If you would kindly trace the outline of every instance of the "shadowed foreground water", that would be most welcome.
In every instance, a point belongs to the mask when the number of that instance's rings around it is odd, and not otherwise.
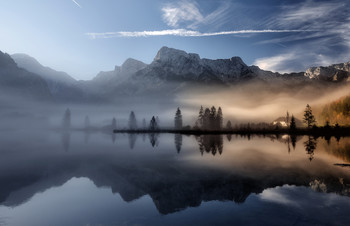
[[[44,131],[37,132],[9,131],[1,132],[0,165],[0,225],[234,225],[350,225],[350,166],[350,138],[346,138],[325,140],[321,138],[307,137],[272,136],[260,137],[256,136],[244,137],[231,135],[225,136],[216,135],[190,136],[167,134],[113,134],[77,132],[63,133]]]

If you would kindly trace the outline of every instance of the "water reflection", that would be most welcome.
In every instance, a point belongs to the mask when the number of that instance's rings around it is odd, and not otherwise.
[[[305,150],[307,154],[310,157],[308,157],[310,161],[312,161],[314,157],[314,152],[317,146],[317,141],[314,137],[310,136],[309,135],[307,141],[304,142],[304,144]]]
[[[74,147],[74,155],[62,154],[59,135],[54,134],[57,140],[34,143],[35,139],[24,140],[23,146],[9,152],[2,151],[0,162],[0,197],[0,206],[14,207],[27,203],[31,204],[36,195],[55,187],[61,187],[73,178],[88,178],[98,188],[95,194],[97,200],[102,196],[98,191],[108,188],[108,192],[120,195],[121,199],[133,206],[136,202],[148,197],[152,202],[143,205],[144,210],[153,208],[164,215],[185,210],[189,207],[195,207],[199,209],[211,201],[227,201],[225,205],[245,208],[248,213],[259,202],[251,198],[258,196],[265,201],[283,204],[264,214],[273,219],[276,211],[297,211],[294,205],[306,200],[314,206],[326,206],[324,202],[315,198],[314,192],[323,192],[328,201],[341,196],[350,204],[350,172],[346,166],[350,161],[350,138],[342,138],[339,142],[335,142],[336,138],[331,138],[329,142],[323,138],[287,136],[254,136],[249,137],[231,136],[216,135],[188,136],[164,134],[160,137],[158,133],[142,134],[143,139],[149,138],[150,145],[135,145],[138,135],[117,136],[117,145],[112,145],[109,137],[96,135],[90,145],[84,145],[80,133],[77,140],[68,133],[61,133],[61,138],[64,149],[68,151],[70,144]],[[302,189],[299,194],[299,201],[283,192]],[[11,148],[14,142],[4,142],[0,136],[0,141],[3,147]],[[330,210],[323,207],[317,211],[322,215]],[[311,160],[317,155],[317,161],[309,162],[305,155]],[[153,147],[162,151],[153,153]],[[297,215],[308,219],[312,216]],[[102,211],[96,207],[93,212]],[[161,145],[157,146],[161,137]],[[81,191],[87,191],[82,186]],[[67,195],[71,190],[65,190]],[[243,205],[234,205],[239,202]],[[286,183],[289,187],[285,190]],[[109,200],[115,200],[109,196]]]
[[[152,147],[153,147],[157,146],[156,147],[160,144],[159,143],[158,139],[160,134],[158,133],[149,133],[148,135],[150,143],[151,143]]]
[[[61,140],[64,151],[68,152],[70,147],[70,143],[71,133],[70,131],[63,131],[61,134]]]
[[[209,153],[210,153],[215,156],[218,152],[221,155],[223,151],[223,136],[221,135],[201,135],[196,138],[199,146],[199,149],[202,155],[203,155],[204,152]]]
[[[137,139],[137,134],[133,133],[129,133],[128,136],[129,145],[130,149],[134,149],[135,144]]]
[[[175,146],[177,153],[180,153],[182,145],[182,135],[180,134],[174,134],[174,140]]]

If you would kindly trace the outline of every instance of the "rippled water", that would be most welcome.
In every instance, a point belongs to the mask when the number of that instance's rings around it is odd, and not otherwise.
[[[143,135],[72,132],[64,133],[49,131],[2,131],[0,138],[0,225],[234,225],[350,225],[350,166],[350,138],[327,139],[310,137],[268,136],[253,136],[247,137],[233,136],[185,136],[170,134],[149,134]]]

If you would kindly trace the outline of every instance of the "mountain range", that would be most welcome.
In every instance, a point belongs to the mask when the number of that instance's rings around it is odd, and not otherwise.
[[[66,73],[57,71],[42,65],[34,58],[24,54],[16,54],[10,55],[0,52],[0,86],[5,90],[20,90],[30,96],[64,102],[99,101],[109,101],[116,97],[125,96],[132,96],[146,94],[156,94],[163,91],[169,95],[191,87],[193,84],[206,85],[215,84],[229,86],[251,81],[257,81],[269,84],[279,83],[288,85],[295,84],[306,84],[323,82],[328,83],[345,83],[350,81],[350,62],[332,65],[325,67],[321,66],[309,68],[304,72],[282,74],[263,70],[256,66],[247,66],[240,57],[233,57],[229,59],[220,59],[214,60],[202,58],[197,54],[166,47],[162,47],[149,65],[137,60],[129,58],[120,66],[115,66],[114,70],[98,73],[92,80],[78,81]]]

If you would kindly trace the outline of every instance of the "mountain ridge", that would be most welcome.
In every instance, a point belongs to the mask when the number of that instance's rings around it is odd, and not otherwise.
[[[205,84],[209,85],[216,84],[230,86],[244,82],[259,81],[269,85],[293,85],[297,86],[321,82],[344,83],[350,81],[350,62],[341,63],[328,66],[311,67],[304,72],[288,73],[281,74],[277,72],[265,71],[254,65],[248,66],[240,57],[236,56],[226,59],[213,59],[201,58],[197,53],[188,53],[184,51],[164,46],[159,50],[150,64],[146,64],[138,60],[130,58],[126,59],[121,66],[115,66],[114,70],[110,71],[102,71],[96,75],[93,79],[84,81],[77,81],[65,72],[56,71],[48,67],[44,67],[33,57],[23,54],[12,54],[11,59],[0,58],[0,67],[4,67],[4,65],[15,67],[19,66],[30,72],[38,75],[45,80],[54,99],[60,101],[71,101],[75,102],[93,100],[109,100],[119,96],[132,96],[150,93],[156,94],[164,91],[168,95],[186,89],[190,89],[193,84]]]

